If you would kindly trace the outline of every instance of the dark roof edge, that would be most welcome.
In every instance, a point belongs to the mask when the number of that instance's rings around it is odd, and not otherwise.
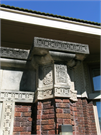
[[[42,12],[35,11],[22,8],[12,6],[1,4],[0,5],[2,7],[12,9],[21,11],[26,12],[37,14],[47,16],[54,17],[67,20],[73,21],[80,22],[93,25],[101,26],[101,23],[88,21],[84,20],[82,20],[74,18],[67,17],[58,15],[51,14]]]

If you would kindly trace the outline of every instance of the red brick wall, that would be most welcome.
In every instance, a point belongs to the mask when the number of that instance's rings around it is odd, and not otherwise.
[[[75,123],[74,126],[74,133],[78,132],[78,134],[83,135],[97,135],[95,122],[93,108],[93,103],[92,101],[88,101],[85,99],[78,99],[78,102],[76,102],[77,114],[75,117],[75,120],[73,121],[76,121],[77,118],[77,122],[74,122]],[[76,130],[75,127],[78,127]]]
[[[60,125],[68,125],[66,124],[72,125],[73,131],[73,135],[95,135],[97,134],[96,131],[94,116],[93,109],[93,103],[88,101],[85,99],[78,99],[78,101],[77,102],[73,102],[68,99],[51,99],[53,100],[48,100],[40,102],[38,102],[37,107],[37,120],[36,133],[41,135],[42,134],[58,134],[60,131]]]
[[[93,103],[89,101],[86,100],[88,99],[78,99],[78,101],[77,102],[73,102],[68,99],[51,99],[49,100],[39,101],[32,105],[27,105],[29,104],[23,105],[25,104],[20,104],[15,106],[15,114],[14,131],[14,135],[18,135],[37,134],[39,135],[44,134],[42,135],[49,134],[58,134],[60,131],[60,125],[68,125],[66,124],[72,125],[73,131],[73,135],[97,135],[96,130],[95,122],[94,118],[93,107]]]
[[[42,102],[38,102],[37,109],[37,121],[36,134],[41,134],[39,135],[44,134],[55,134],[55,119],[54,104],[54,99],[50,100],[48,100],[47,102],[47,100]]]
[[[31,105],[27,104],[19,104],[17,105],[16,103],[15,108],[15,115],[14,124],[13,135],[30,135],[31,133],[32,123],[31,112],[32,114],[31,109]]]
[[[58,134],[60,130],[60,125],[61,125],[64,124],[62,125],[70,124],[71,125],[72,124],[70,110],[70,101],[67,99],[55,99],[56,114],[56,134]]]

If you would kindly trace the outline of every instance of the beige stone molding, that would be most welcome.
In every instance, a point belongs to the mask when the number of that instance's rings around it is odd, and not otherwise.
[[[0,101],[6,101],[19,102],[25,102],[32,103],[34,99],[34,92],[29,92],[15,91],[0,91]]]

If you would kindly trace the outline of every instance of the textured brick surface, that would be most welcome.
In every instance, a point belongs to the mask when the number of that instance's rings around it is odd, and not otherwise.
[[[73,135],[97,135],[96,130],[95,122],[94,118],[93,105],[92,101],[87,101],[87,99],[78,99],[78,101],[77,102],[73,102],[68,99],[61,99],[57,98],[59,99],[52,99],[41,101],[36,102],[35,105],[34,104],[31,110],[31,106],[26,105],[16,105],[15,108],[15,118],[13,134],[16,135],[36,134],[41,135],[50,134],[52,135],[59,134],[59,133],[61,129],[61,125],[72,125],[73,133]]]
[[[27,104],[28,105],[24,104],[19,104],[21,105],[15,105],[15,116],[14,125],[13,134],[16,135],[27,135],[31,134],[32,127],[32,123],[31,120],[32,122],[31,113],[32,113],[31,110],[31,105]]]

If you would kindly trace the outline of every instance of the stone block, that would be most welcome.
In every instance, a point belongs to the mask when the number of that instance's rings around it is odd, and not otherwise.
[[[1,87],[2,85],[1,89],[4,90],[20,90],[20,84],[23,72],[21,71],[15,71],[11,70],[13,71],[9,70],[3,70],[2,73],[2,83]]]

